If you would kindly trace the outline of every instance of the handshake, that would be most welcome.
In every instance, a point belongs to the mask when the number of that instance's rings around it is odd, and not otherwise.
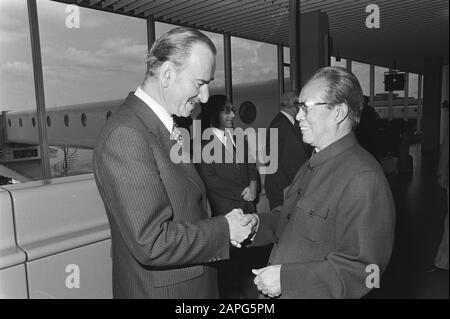
[[[228,221],[230,233],[230,240],[232,245],[236,247],[240,248],[243,242],[248,239],[252,240],[258,228],[259,220],[258,216],[255,214],[244,214],[242,209],[234,209],[229,213],[225,217]]]

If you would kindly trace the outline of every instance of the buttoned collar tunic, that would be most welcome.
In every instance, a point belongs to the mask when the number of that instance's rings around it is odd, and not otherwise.
[[[371,277],[378,269],[380,276],[386,268],[391,255],[394,241],[395,215],[394,203],[389,185],[379,164],[369,153],[358,144],[352,132],[319,152],[315,152],[311,157],[299,170],[285,196],[285,202],[280,213],[260,214],[260,228],[255,238],[254,246],[274,242],[268,265],[281,264],[281,298],[360,298],[377,284],[376,277]]]

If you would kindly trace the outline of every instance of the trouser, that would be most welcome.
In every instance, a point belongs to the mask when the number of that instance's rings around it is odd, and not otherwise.
[[[448,210],[449,191],[447,187],[447,213],[446,218],[444,224],[444,232],[438,252],[435,261],[435,266],[444,269],[449,269],[449,214]]]
[[[255,277],[252,272],[252,269],[257,269],[265,267],[267,264],[271,249],[271,246],[263,246],[265,247],[249,248],[238,248],[232,247],[230,253],[230,259],[219,263],[218,265],[219,293],[220,298],[229,299],[254,299],[258,298],[258,291],[253,281]]]

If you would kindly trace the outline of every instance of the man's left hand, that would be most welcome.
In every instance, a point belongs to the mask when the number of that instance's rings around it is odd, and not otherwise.
[[[256,197],[257,187],[256,183],[252,181],[249,186],[248,186],[242,191],[241,195],[245,201],[251,201],[255,200]]]
[[[272,298],[277,297],[281,295],[281,288],[280,277],[281,265],[272,265],[267,267],[259,269],[253,269],[252,271],[256,276],[254,282],[258,289],[261,293]]]

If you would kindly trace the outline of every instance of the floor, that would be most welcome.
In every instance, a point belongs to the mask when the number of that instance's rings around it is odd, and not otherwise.
[[[432,265],[442,236],[447,204],[446,193],[436,184],[436,171],[438,160],[438,154],[423,155],[419,144],[410,147],[410,154],[413,158],[413,174],[389,174],[388,178],[394,195],[397,211],[396,241],[392,257],[388,268],[381,281],[380,288],[374,290],[367,298],[384,298],[388,299],[395,298],[427,298],[449,299],[449,271],[427,273],[425,270]]]

